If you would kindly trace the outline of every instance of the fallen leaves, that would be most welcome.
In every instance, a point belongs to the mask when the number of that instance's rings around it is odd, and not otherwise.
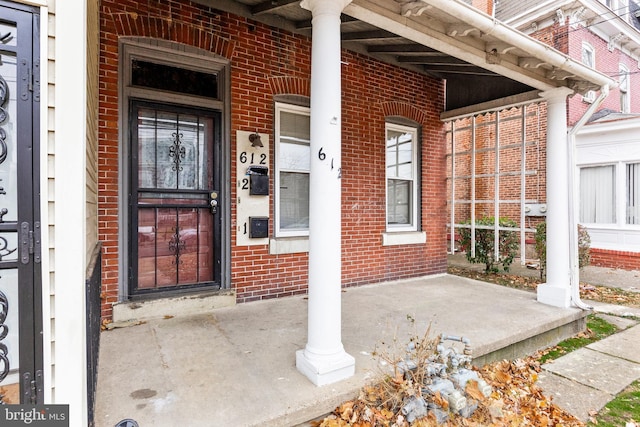
[[[502,272],[496,273],[487,273],[467,268],[456,266],[448,266],[448,273],[450,274],[519,289],[530,290],[535,290],[541,282],[540,277],[528,276],[521,276]],[[617,288],[581,283],[580,288],[581,297],[588,300],[640,308],[640,292],[632,292]]]
[[[468,382],[465,389],[467,396],[478,402],[478,409],[468,418],[451,414],[448,421],[439,425],[432,413],[411,423],[407,422],[400,411],[391,407],[392,401],[387,394],[389,388],[378,384],[363,388],[358,398],[344,403],[338,407],[330,416],[314,425],[318,427],[431,427],[435,426],[454,427],[462,426],[467,427],[483,426],[496,427],[519,427],[524,425],[537,427],[558,426],[572,427],[585,426],[582,422],[553,403],[535,383],[540,371],[540,364],[533,358],[510,361],[504,360],[485,366],[477,372],[492,388],[493,392],[489,397],[485,397],[478,388],[478,382],[472,380]],[[437,393],[429,398],[431,402],[442,407],[446,407],[446,400]]]

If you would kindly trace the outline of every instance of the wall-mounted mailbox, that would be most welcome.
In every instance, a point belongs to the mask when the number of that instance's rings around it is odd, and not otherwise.
[[[249,217],[249,238],[264,238],[268,237],[269,219],[268,217]]]
[[[268,167],[264,166],[249,166],[247,169],[247,173],[249,176],[250,185],[249,186],[249,195],[269,195],[269,184]]]

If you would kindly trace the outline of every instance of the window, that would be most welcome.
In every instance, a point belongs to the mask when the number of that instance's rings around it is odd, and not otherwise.
[[[607,166],[586,167],[580,168],[580,221],[584,223],[611,224],[616,222],[615,211],[615,169],[614,165],[605,165]]]
[[[595,51],[593,47],[586,43],[582,43],[582,63],[592,68],[595,68]],[[583,97],[584,102],[592,103],[595,99],[595,91],[588,91]]]
[[[276,156],[275,165],[276,193],[275,197],[276,237],[308,235],[309,227],[309,182],[310,160],[310,117],[309,108],[292,105],[277,103],[275,110],[275,138]]]
[[[620,102],[620,111],[623,113],[628,113],[630,110],[630,97],[629,90],[630,84],[629,79],[630,77],[628,68],[624,65],[620,63],[619,70],[619,80]]]
[[[618,9],[614,10],[623,20],[628,21],[629,21],[629,0],[618,0],[617,8]]]
[[[624,20],[628,21],[629,11],[629,0],[601,0],[607,6],[616,14]]]
[[[635,225],[640,224],[640,163],[626,164],[626,181],[627,185],[626,192],[626,224]]]
[[[417,128],[391,124],[386,124],[386,166],[387,188],[387,230],[392,231],[416,231],[418,227],[418,214],[417,139]]]

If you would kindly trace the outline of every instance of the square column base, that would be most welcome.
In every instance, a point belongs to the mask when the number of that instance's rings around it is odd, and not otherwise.
[[[319,359],[309,359],[306,355],[304,350],[298,350],[296,353],[296,366],[298,370],[308,378],[311,382],[317,386],[321,386],[337,382],[355,375],[355,360],[352,356],[345,352],[338,356],[332,355],[325,360]]]
[[[544,284],[540,284],[537,288],[537,301],[541,303],[557,307],[564,308],[570,307],[570,288],[567,286],[559,287],[546,283]]]

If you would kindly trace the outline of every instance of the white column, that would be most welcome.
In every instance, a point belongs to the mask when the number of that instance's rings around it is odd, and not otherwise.
[[[312,11],[311,119],[311,138],[309,248],[308,340],[305,349],[296,352],[296,367],[315,384],[319,386],[342,380],[355,374],[355,359],[344,351],[341,339],[341,115],[341,66],[340,13],[351,0],[303,0],[301,6]]]
[[[86,306],[85,301],[86,255],[86,110],[87,39],[86,34],[87,11],[86,0],[65,0],[56,4],[55,48],[55,145],[54,149],[55,175],[54,193],[55,213],[55,308],[50,308],[55,316],[55,386],[53,400],[54,404],[69,404],[69,426],[87,426]]]
[[[570,273],[571,269],[569,215],[569,160],[567,129],[566,98],[573,91],[563,87],[540,93],[547,101],[547,157],[546,161],[547,223],[546,283],[538,286],[537,291],[537,298],[539,302],[559,307],[570,307]]]

